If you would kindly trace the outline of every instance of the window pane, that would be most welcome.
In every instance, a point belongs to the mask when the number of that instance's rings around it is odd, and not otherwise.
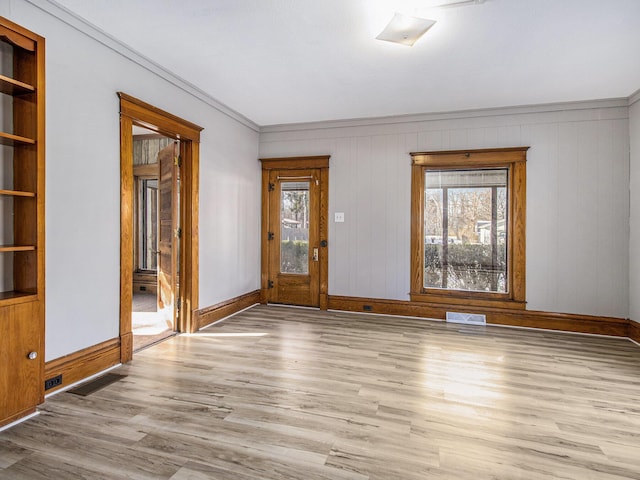
[[[157,183],[157,179],[145,179],[141,180],[140,205],[139,217],[141,223],[140,228],[140,238],[141,242],[140,255],[140,269],[153,271],[157,270],[157,235],[158,199],[157,194],[158,188]]]
[[[309,182],[281,182],[281,250],[280,255],[281,273],[298,274],[308,274],[309,250]]]
[[[429,170],[425,171],[424,278],[424,287],[448,289],[507,293],[507,183],[508,169],[486,169],[482,170]]]

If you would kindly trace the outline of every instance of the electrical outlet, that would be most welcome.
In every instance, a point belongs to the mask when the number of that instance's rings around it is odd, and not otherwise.
[[[58,386],[62,384],[62,374],[61,374],[46,380],[45,381],[45,388],[44,386],[45,391]]]

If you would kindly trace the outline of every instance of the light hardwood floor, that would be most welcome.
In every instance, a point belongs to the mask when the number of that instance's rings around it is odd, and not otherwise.
[[[627,340],[491,327],[470,327],[420,320],[264,306],[257,306],[199,334],[173,338],[136,355],[133,362],[115,371],[129,376],[85,398],[65,393],[48,398],[38,416],[0,434],[0,479],[235,479],[338,479],[564,479],[587,480],[640,479],[640,347]]]

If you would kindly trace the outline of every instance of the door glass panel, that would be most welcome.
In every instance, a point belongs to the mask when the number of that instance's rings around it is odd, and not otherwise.
[[[280,269],[281,273],[296,274],[308,274],[309,260],[309,193],[310,183],[306,181],[296,181],[294,182],[281,182],[281,213],[280,217],[281,231]]]

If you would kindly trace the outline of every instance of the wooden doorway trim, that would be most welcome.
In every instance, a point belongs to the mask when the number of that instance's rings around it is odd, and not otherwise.
[[[325,311],[328,307],[328,206],[329,182],[329,164],[330,154],[321,156],[288,157],[282,158],[265,158],[259,159],[262,163],[262,217],[261,240],[261,284],[260,299],[261,303],[267,303],[267,291],[269,283],[269,242],[267,236],[268,228],[270,221],[269,194],[269,176],[271,170],[320,169],[320,213],[319,220],[320,254],[319,259],[320,263],[319,280],[319,308]],[[275,216],[281,213],[276,211]]]
[[[133,144],[133,125],[138,125],[163,135],[180,141],[180,154],[182,163],[180,197],[180,220],[181,236],[179,261],[180,267],[180,287],[177,305],[180,310],[180,317],[176,327],[178,332],[193,332],[196,326],[193,321],[195,311],[198,307],[199,280],[198,273],[198,258],[199,168],[199,147],[201,127],[150,105],[119,91],[120,105],[121,213],[120,262],[120,356],[123,363],[130,361],[133,353],[132,322],[133,250],[134,234],[133,227],[134,205]]]

